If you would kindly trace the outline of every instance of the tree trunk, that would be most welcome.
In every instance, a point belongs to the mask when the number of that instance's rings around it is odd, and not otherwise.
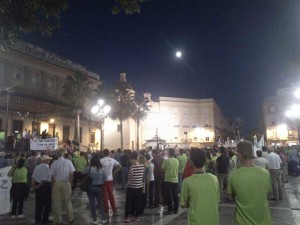
[[[123,150],[123,120],[120,120],[120,131],[121,145],[121,150]]]
[[[140,124],[140,120],[138,116],[137,119],[137,146],[136,144],[137,148],[136,150],[139,150],[139,138]]]
[[[80,118],[81,110],[76,110],[76,125],[75,138],[78,142],[79,146],[80,144]]]

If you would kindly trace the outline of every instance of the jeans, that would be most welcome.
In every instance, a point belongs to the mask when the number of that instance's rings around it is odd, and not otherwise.
[[[164,191],[165,191],[166,203],[168,207],[168,212],[178,212],[178,183],[167,182],[163,183],[165,184]]]
[[[178,192],[181,193],[181,189],[183,176],[183,173],[178,173]]]
[[[103,188],[100,186],[91,186],[89,190],[87,191],[87,195],[89,200],[91,213],[94,221],[97,220],[96,210],[96,206],[95,202],[97,201],[98,211],[99,209],[101,219],[104,220],[108,218],[104,211],[103,200]]]
[[[134,217],[139,217],[140,213],[140,208],[142,192],[143,188],[136,188],[138,189],[128,187],[126,191],[125,211],[125,217],[128,217],[130,213],[131,212],[132,212]]]
[[[270,169],[271,180],[272,184],[273,198],[276,200],[282,200],[283,198],[283,188],[281,176],[281,170],[279,169]]]
[[[35,222],[38,223],[42,222],[43,223],[48,223],[49,219],[49,213],[51,205],[51,183],[49,182],[50,183],[45,183],[41,185],[38,189],[35,190],[36,200]]]
[[[52,188],[53,211],[55,222],[59,224],[63,222],[62,219],[62,212],[63,210],[62,205],[63,200],[64,202],[64,210],[65,208],[67,214],[67,218],[69,222],[73,220],[74,220],[72,203],[71,200],[71,185],[69,181],[55,181]]]
[[[126,181],[128,174],[128,167],[122,167],[122,169],[121,174],[122,172],[121,176],[122,188],[125,188],[127,180]]]
[[[115,200],[113,192],[113,181],[105,181],[103,188],[104,186],[104,209],[107,214],[109,213],[109,202],[111,206],[111,207],[113,211],[114,212],[118,211],[117,210],[115,202]]]
[[[155,207],[159,206],[160,202],[161,204],[163,200],[162,192],[163,186],[163,179],[159,177],[155,177],[154,185],[155,187],[155,194],[154,205]]]
[[[291,168],[291,172],[293,176],[298,176],[299,175],[298,168],[298,162],[291,160],[293,161],[290,161]]]
[[[219,182],[220,196],[221,197],[223,196],[223,192],[224,184],[226,185],[227,183],[226,178],[227,180],[227,174],[217,174],[218,182]]]

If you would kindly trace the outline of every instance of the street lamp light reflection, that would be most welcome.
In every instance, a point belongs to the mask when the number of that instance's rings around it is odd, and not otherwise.
[[[294,94],[296,98],[300,99],[300,89],[296,89],[295,93]]]
[[[103,99],[99,99],[96,105],[92,107],[91,112],[92,112],[94,117],[98,119],[99,119],[100,123],[100,129],[101,135],[100,139],[101,145],[100,149],[103,150],[104,148],[104,121],[107,116],[109,113],[111,109],[111,107],[107,105],[104,105],[104,101]]]

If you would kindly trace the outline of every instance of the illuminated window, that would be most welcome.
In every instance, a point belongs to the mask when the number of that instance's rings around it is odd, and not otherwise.
[[[95,132],[90,132],[90,142],[91,144],[95,144]]]

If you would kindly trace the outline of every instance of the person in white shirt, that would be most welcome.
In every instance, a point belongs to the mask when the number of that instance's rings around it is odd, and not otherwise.
[[[271,199],[276,201],[284,199],[283,198],[283,192],[281,175],[282,171],[281,170],[282,166],[282,162],[278,154],[274,153],[274,148],[272,147],[271,146],[268,150],[269,153],[267,159],[268,164],[271,177],[272,187],[273,195],[273,199]]]
[[[268,163],[266,158],[262,157],[262,152],[261,150],[257,150],[256,152],[257,158],[253,159],[253,161],[254,165],[262,168],[269,169]]]
[[[64,151],[61,150],[57,152],[58,159],[53,162],[50,168],[50,172],[53,185],[52,188],[53,210],[55,221],[58,224],[63,224],[62,219],[62,202],[64,199],[68,222],[72,223],[74,220],[73,210],[71,200],[71,185],[73,177],[73,173],[75,169],[71,161],[63,158]]]
[[[115,202],[115,200],[113,192],[113,170],[115,167],[114,173],[116,173],[122,168],[119,162],[116,160],[110,157],[110,153],[108,149],[103,150],[104,158],[101,158],[100,161],[102,165],[102,167],[107,177],[107,181],[105,181],[104,186],[104,209],[106,214],[109,214],[109,201],[111,206],[111,207],[115,216],[117,215],[117,210]]]
[[[35,223],[38,224],[42,223],[43,224],[48,224],[49,222],[49,214],[51,203],[51,176],[49,168],[49,163],[52,158],[51,158],[47,155],[43,155],[41,158],[41,164],[35,167],[33,171],[32,178],[32,187],[35,192],[36,197],[35,212]]]

